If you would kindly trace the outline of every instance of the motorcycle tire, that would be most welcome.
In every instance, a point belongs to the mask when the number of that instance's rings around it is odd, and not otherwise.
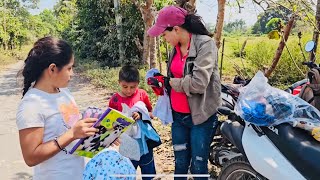
[[[242,156],[238,157],[236,157],[227,162],[220,172],[219,177],[218,175],[218,180],[225,180],[244,179],[244,180],[247,179],[253,180],[251,179],[262,180],[266,180],[268,179],[264,177],[254,170],[246,158]],[[245,176],[249,177],[247,178],[243,177]],[[238,177],[240,176],[241,178]]]

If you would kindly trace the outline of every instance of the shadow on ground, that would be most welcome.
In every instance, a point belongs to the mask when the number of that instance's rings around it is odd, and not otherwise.
[[[19,172],[17,173],[16,173],[14,177],[13,176],[12,180],[31,180],[32,179],[32,175],[31,175],[28,173],[23,172]]]

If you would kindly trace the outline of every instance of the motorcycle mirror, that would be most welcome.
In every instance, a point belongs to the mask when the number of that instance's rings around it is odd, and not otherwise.
[[[305,46],[305,51],[310,52],[315,48],[315,42],[313,41],[308,41]]]

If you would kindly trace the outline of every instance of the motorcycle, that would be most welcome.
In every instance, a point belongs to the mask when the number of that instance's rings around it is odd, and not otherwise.
[[[219,114],[227,116],[227,120],[220,124],[220,132],[222,136],[219,142],[224,142],[219,144],[214,142],[211,149],[210,158],[216,165],[222,166],[222,169],[217,180],[250,179],[257,179],[261,180],[270,179],[288,179],[292,180],[311,179],[319,179],[320,175],[320,167],[318,163],[320,160],[320,144],[303,130],[293,127],[286,123],[275,126],[264,127],[255,125],[245,121],[233,111],[234,106],[239,94],[239,89],[232,87],[222,86],[227,87],[222,96],[223,102],[223,106],[219,108]],[[308,81],[303,80],[294,84],[285,91],[294,94],[293,92],[299,92],[299,88]],[[309,66],[312,63],[304,63]]]
[[[224,122],[223,122],[220,129],[222,134],[234,145],[241,154],[232,158],[222,165],[223,167],[218,178],[220,180],[226,180],[237,179],[240,177],[244,179],[295,179],[299,180],[306,179],[318,179],[320,176],[320,167],[318,163],[320,159],[320,144],[301,129],[295,128],[288,124],[282,124],[272,127],[262,127],[251,124],[243,120],[231,110],[227,108],[220,108],[219,112],[230,117]]]

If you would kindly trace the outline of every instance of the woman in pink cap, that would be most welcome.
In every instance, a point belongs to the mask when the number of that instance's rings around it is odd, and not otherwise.
[[[210,34],[202,22],[200,17],[194,14],[188,14],[185,9],[174,6],[168,6],[161,9],[154,25],[148,31],[148,35],[155,37],[161,35],[164,39],[174,47],[167,63],[167,77],[165,77],[165,85],[170,94],[171,104],[173,112],[172,139],[175,158],[175,174],[187,174],[189,167],[192,174],[195,174],[194,179],[200,178],[199,174],[208,174],[207,162],[208,162],[210,144],[214,135],[217,123],[217,119],[216,112],[221,103],[220,93],[221,89],[220,80],[218,69],[218,50]]]

